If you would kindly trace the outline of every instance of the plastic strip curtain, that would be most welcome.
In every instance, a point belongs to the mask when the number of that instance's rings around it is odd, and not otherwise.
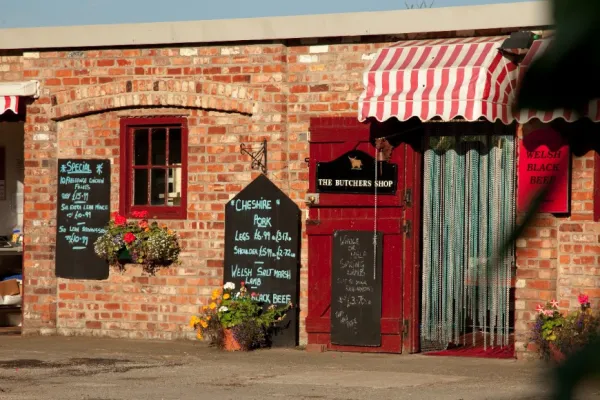
[[[509,293],[511,281],[511,269],[514,258],[512,250],[501,258],[498,252],[514,227],[515,203],[514,137],[510,135],[482,135],[478,136],[428,136],[424,160],[423,259],[422,316],[421,336],[422,348],[433,343],[443,347],[451,343],[459,344],[471,327],[474,332],[484,332],[484,347],[509,345]],[[474,346],[476,334],[472,336]]]

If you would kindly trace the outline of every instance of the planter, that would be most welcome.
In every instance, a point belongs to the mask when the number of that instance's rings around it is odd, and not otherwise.
[[[241,346],[240,345],[234,337],[232,329],[224,329],[224,344],[223,342],[224,347],[223,347],[225,351],[238,351],[242,350]]]
[[[558,349],[559,348],[554,345],[554,343],[550,343],[549,346],[551,356],[554,361],[558,362],[562,362],[565,358],[565,356],[563,352]]]

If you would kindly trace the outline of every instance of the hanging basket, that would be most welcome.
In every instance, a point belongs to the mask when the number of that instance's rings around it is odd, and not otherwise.
[[[243,350],[239,343],[238,342],[235,338],[233,334],[233,330],[231,329],[226,329],[224,330],[223,349],[226,351],[239,351]]]

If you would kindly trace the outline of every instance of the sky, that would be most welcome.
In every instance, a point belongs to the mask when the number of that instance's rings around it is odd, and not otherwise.
[[[16,28],[103,24],[151,22],[165,22],[278,16],[389,10],[406,9],[405,0],[258,0],[253,1],[243,0],[0,0],[0,28]],[[433,0],[433,7],[445,7],[517,2],[522,2],[528,0]],[[406,0],[410,4],[418,4],[421,0]]]

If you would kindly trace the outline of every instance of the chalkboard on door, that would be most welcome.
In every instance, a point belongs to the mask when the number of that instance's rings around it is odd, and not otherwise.
[[[382,236],[380,232],[366,231],[335,231],[333,237],[332,263],[331,316],[331,344],[348,346],[377,347],[381,346],[382,280]]]
[[[106,279],[109,274],[108,263],[96,255],[94,251],[94,242],[105,233],[105,228],[110,218],[110,181],[111,177],[109,160],[85,159],[60,159],[58,167],[58,183],[57,196],[58,200],[56,254],[55,260],[56,276],[62,278],[96,280]]]
[[[264,175],[260,175],[228,203],[225,210],[225,255],[224,282],[233,282],[238,290],[243,280],[249,292],[255,292],[266,308],[271,305],[282,306],[291,301],[294,308],[288,312],[285,319],[276,327],[272,340],[272,347],[293,347],[298,345],[299,333],[299,264],[300,242],[300,210],[294,202]]]

